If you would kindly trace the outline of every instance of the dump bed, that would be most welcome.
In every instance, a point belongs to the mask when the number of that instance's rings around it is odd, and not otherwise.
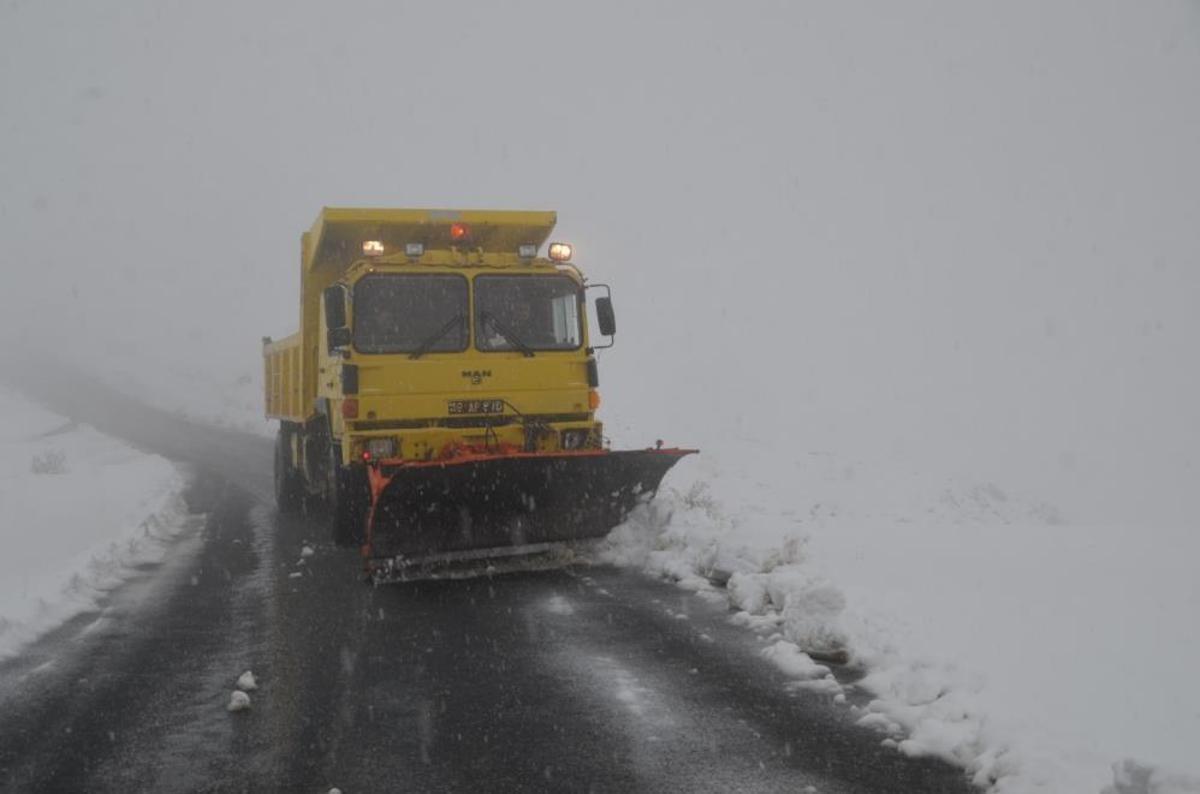
[[[279,341],[264,341],[264,377],[266,413],[267,417],[297,422],[303,421],[309,411],[302,398],[301,351],[300,334],[298,333]]]

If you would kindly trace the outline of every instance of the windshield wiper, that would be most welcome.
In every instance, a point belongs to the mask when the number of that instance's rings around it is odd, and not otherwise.
[[[480,317],[484,322],[485,326],[489,324],[526,357],[534,357],[534,351],[508,328],[498,322],[494,316],[486,312],[481,312]]]
[[[460,313],[452,318],[440,328],[420,342],[420,343],[409,356],[410,359],[418,359],[426,353],[439,341],[444,337],[457,325],[465,320],[464,315]]]

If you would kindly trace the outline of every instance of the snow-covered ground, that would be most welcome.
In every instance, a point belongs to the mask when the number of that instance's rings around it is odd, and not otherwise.
[[[857,714],[903,753],[937,755],[965,766],[977,781],[1000,793],[1200,792],[1200,689],[1195,686],[1196,659],[1200,658],[1200,588],[1200,528],[1193,526],[1075,526],[1052,505],[1008,493],[996,484],[933,478],[890,461],[845,460],[826,453],[780,454],[770,446],[734,440],[679,465],[659,498],[611,535],[607,555],[615,561],[644,567],[695,589],[714,589],[708,578],[730,577],[724,593],[750,641],[799,679],[796,684],[840,696],[841,688],[805,651],[846,654],[869,672],[861,684],[873,699]]]
[[[110,351],[103,360],[104,367],[89,366],[81,361],[83,368],[113,388],[148,404],[200,423],[264,435],[273,435],[277,427],[265,417],[260,353],[248,345],[249,353],[228,369],[210,365],[208,372],[228,372],[223,378],[202,373],[193,360],[176,361],[168,359],[148,362],[145,353],[132,354],[126,351]]]
[[[160,559],[174,537],[195,527],[197,519],[188,515],[180,495],[185,477],[168,460],[136,450],[123,443],[43,409],[0,386],[0,541],[5,551],[0,557],[0,658],[11,655],[31,640],[75,615],[95,608],[106,592],[126,578],[133,567]]]
[[[115,389],[147,403],[200,423],[263,435],[274,435],[276,424],[266,419],[261,372],[249,364],[233,371],[229,376],[220,379],[197,374],[190,361],[184,363],[164,361],[148,368],[142,358],[116,356],[93,373]],[[250,364],[261,364],[256,355]]]
[[[235,351],[240,354],[213,362],[191,356],[181,359],[144,349],[135,338],[125,344],[117,345],[99,340],[84,341],[70,350],[54,351],[57,366],[83,373],[112,389],[145,404],[194,422],[261,435],[274,435],[277,425],[265,417],[265,407],[261,352],[251,343]],[[13,366],[37,366],[34,361],[24,361]],[[179,347],[185,347],[186,342],[178,341]]]

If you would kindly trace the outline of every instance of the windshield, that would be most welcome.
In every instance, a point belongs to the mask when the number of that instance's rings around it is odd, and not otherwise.
[[[579,308],[580,292],[578,284],[567,276],[558,275],[538,276],[488,276],[475,277],[475,312],[476,346],[481,351],[542,350],[576,350],[582,343]]]
[[[362,278],[354,289],[354,345],[359,352],[371,353],[456,352],[467,348],[468,287],[466,278],[454,275],[375,275]]]

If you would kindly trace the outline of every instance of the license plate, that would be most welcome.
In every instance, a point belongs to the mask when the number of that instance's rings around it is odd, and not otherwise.
[[[449,400],[448,405],[448,413],[452,415],[460,414],[501,414],[504,410],[504,400]]]

